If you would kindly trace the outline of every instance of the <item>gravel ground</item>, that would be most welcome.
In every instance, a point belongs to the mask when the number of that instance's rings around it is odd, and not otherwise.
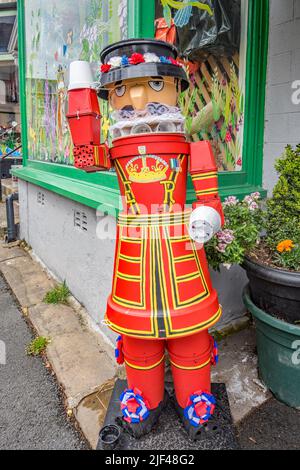
[[[273,398],[272,398],[265,403],[250,414],[242,421],[238,429],[241,448],[251,450],[300,450],[300,411],[289,407]]]
[[[0,449],[51,450],[77,450],[86,449],[86,445],[79,434],[75,431],[67,419],[60,397],[59,389],[53,378],[44,366],[41,359],[28,357],[25,352],[25,348],[32,339],[31,331],[22,317],[15,300],[2,277],[0,275],[0,341],[5,343],[6,349],[6,365],[1,365],[1,355],[0,359]]]

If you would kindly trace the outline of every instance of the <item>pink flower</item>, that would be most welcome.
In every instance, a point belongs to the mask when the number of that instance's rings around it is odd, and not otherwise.
[[[238,204],[239,200],[234,196],[230,196],[226,198],[223,205],[226,206],[233,206]]]
[[[216,248],[217,251],[221,253],[225,253],[227,246],[225,243],[219,243],[217,247]]]
[[[259,208],[259,204],[258,206],[257,202],[260,197],[260,193],[256,192],[250,195],[246,196],[245,197],[243,201],[245,203],[246,203],[251,211],[257,210]]]
[[[235,238],[234,233],[232,230],[226,229],[224,230],[222,230],[219,232],[217,234],[218,241],[222,244],[228,245],[232,243],[233,242]]]
[[[254,211],[258,209],[259,207],[257,203],[253,201],[253,203],[252,201],[249,205],[249,209],[250,211]]]
[[[249,208],[249,210],[253,211],[258,209],[259,207],[258,203],[256,202],[258,201],[260,197],[260,193],[259,192],[255,192],[250,195],[245,196],[243,202],[247,204]]]
[[[251,195],[246,195],[243,201],[243,202],[247,203],[249,206],[253,201],[253,199]]]

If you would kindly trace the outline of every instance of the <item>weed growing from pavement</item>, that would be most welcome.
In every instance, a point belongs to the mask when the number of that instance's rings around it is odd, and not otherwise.
[[[45,350],[48,344],[51,342],[49,338],[43,337],[37,337],[29,343],[30,344],[26,347],[26,351],[27,355],[32,356],[38,356],[42,354]]]
[[[67,286],[65,282],[62,284],[58,285],[47,293],[44,299],[44,302],[48,304],[67,304],[68,298],[70,294],[69,288]]]

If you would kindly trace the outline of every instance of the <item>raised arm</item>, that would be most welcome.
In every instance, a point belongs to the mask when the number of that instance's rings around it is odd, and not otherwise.
[[[190,221],[190,234],[193,239],[200,243],[206,243],[213,235],[219,231],[224,224],[224,216],[221,201],[218,192],[218,180],[217,169],[211,145],[207,140],[206,141],[191,143],[190,158],[190,172],[197,198],[193,205],[193,210]]]
[[[94,172],[104,170],[111,168],[108,146],[100,143],[101,117],[98,99],[96,90],[92,88],[93,81],[89,63],[82,61],[74,61],[70,67],[70,83],[68,93],[68,112],[67,117],[74,146],[73,152],[74,158],[74,166],[87,172]]]

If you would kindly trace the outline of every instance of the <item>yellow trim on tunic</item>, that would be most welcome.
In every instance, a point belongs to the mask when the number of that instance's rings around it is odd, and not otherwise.
[[[222,314],[222,310],[220,306],[216,314],[208,320],[199,324],[184,328],[173,331],[170,333],[166,332],[166,338],[173,338],[187,336],[193,333],[199,332],[205,329],[208,329],[214,324],[218,321]],[[106,317],[105,322],[111,329],[118,333],[126,333],[130,336],[138,338],[142,337],[159,338],[158,334],[154,335],[154,334],[148,331],[140,330],[131,330],[117,326]]]
[[[206,173],[194,175],[190,176],[192,177],[192,181],[204,180],[214,178],[212,177],[217,177],[217,172],[212,172],[210,173]]]
[[[197,191],[199,190],[196,191],[196,195],[201,195],[210,194],[216,192],[218,192],[218,188],[210,188],[206,190],[201,190]]]
[[[211,360],[210,357],[206,362],[198,366],[194,366],[190,367],[181,366],[177,364],[173,361],[170,359],[171,364],[175,367],[179,369],[188,370],[198,370],[203,368],[209,364]]]
[[[134,365],[130,363],[126,360],[125,359],[125,364],[134,369],[141,370],[150,370],[155,368],[159,366],[163,361],[165,357],[165,355],[163,355],[161,359],[156,363],[150,366],[143,367]]]
[[[138,265],[141,261],[141,257],[132,257],[121,254],[119,255],[119,259],[132,263],[137,263]]]

